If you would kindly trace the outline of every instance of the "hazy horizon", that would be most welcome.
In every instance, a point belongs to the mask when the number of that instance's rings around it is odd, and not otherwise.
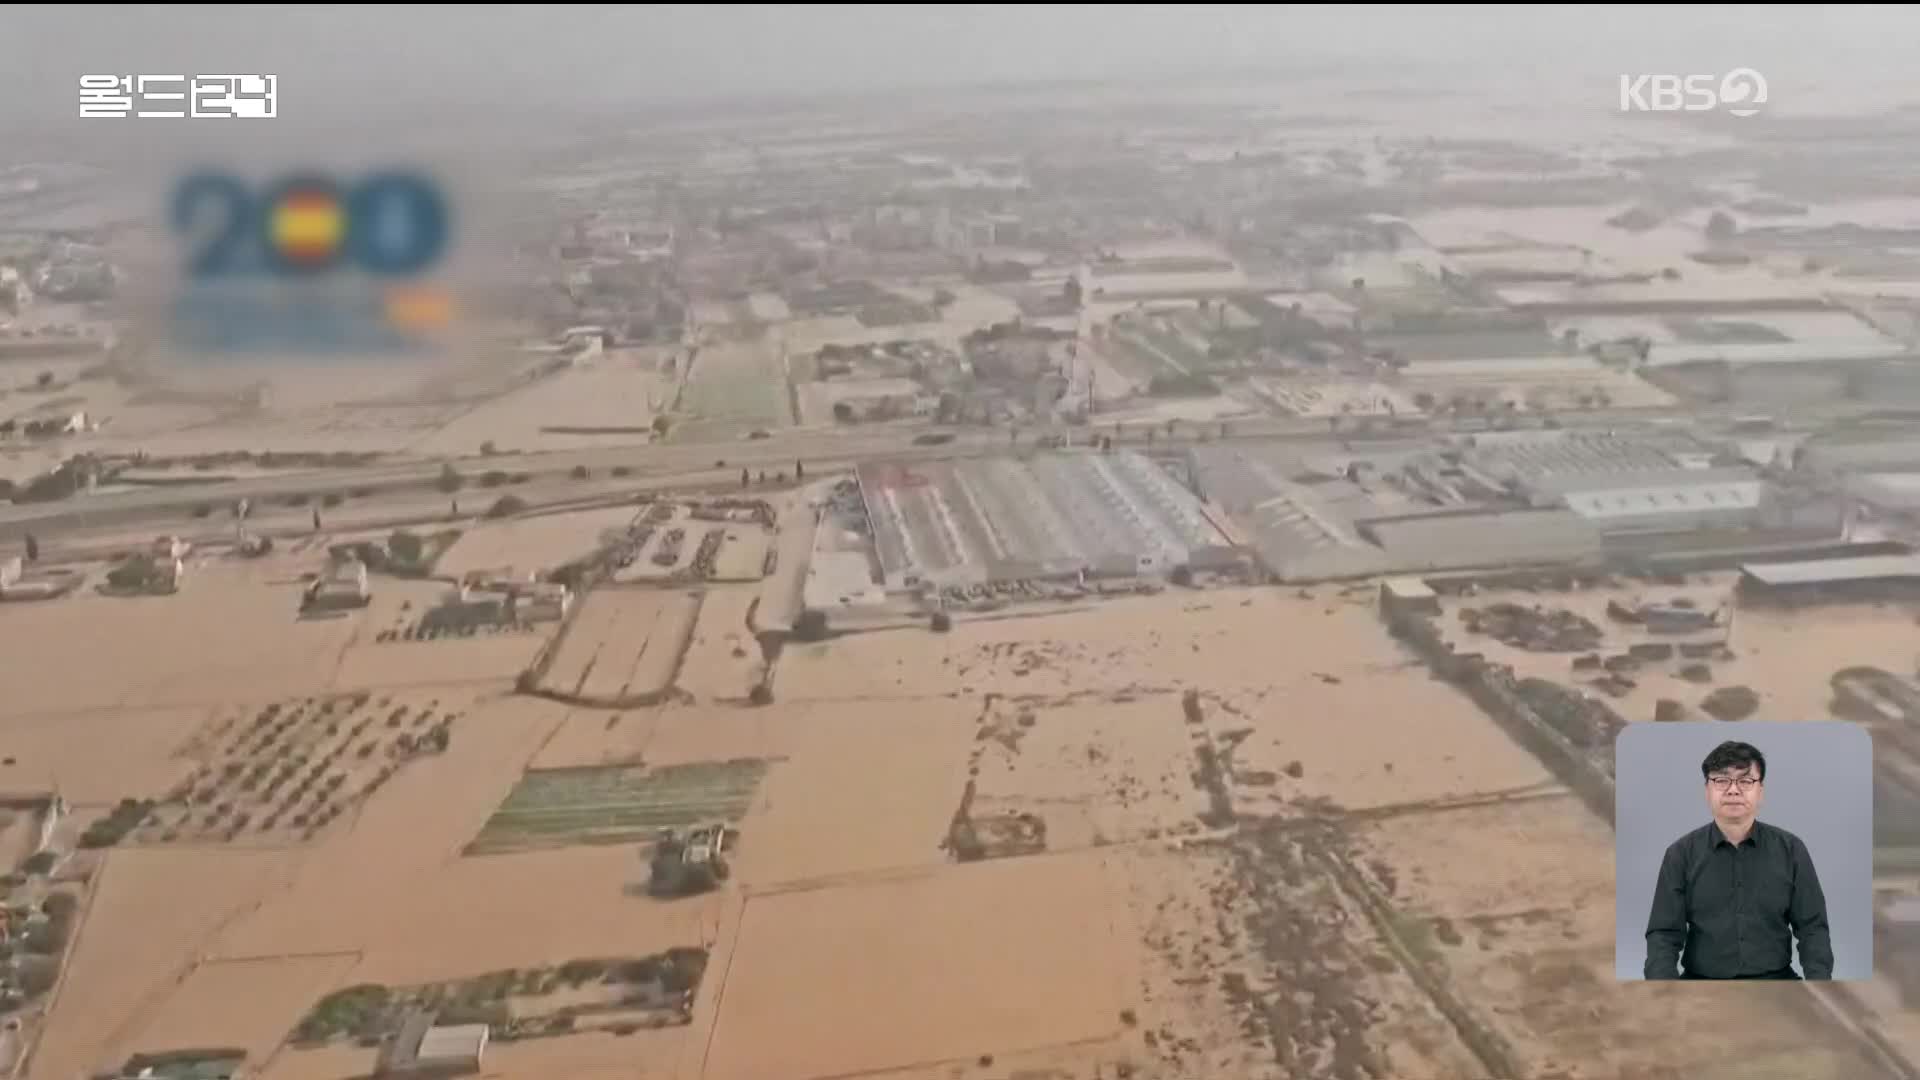
[[[1059,5],[883,7],[512,6],[462,11],[453,34],[441,14],[419,6],[345,6],[326,8],[115,7],[65,10],[16,7],[0,14],[0,115],[9,126],[62,127],[76,118],[77,76],[93,72],[271,71],[282,76],[282,117],[405,105],[640,107],[913,90],[1214,77],[1253,80],[1332,69],[1357,79],[1432,85],[1439,71],[1518,96],[1610,94],[1614,72],[1719,71],[1742,65],[1765,70],[1783,110],[1815,94],[1897,104],[1909,31],[1920,28],[1920,11],[1882,7],[1694,9],[1564,7],[1492,8],[1132,6],[1102,9]]]

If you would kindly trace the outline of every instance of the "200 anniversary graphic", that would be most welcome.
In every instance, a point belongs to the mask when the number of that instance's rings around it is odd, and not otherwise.
[[[183,345],[208,353],[279,351],[305,352],[409,350],[431,342],[433,333],[451,320],[451,301],[445,288],[430,279],[450,248],[453,220],[447,200],[438,185],[415,171],[378,171],[345,181],[321,171],[300,171],[252,185],[232,174],[206,171],[190,175],[175,189],[169,210],[170,226],[183,247],[184,291],[175,304],[175,334]]]

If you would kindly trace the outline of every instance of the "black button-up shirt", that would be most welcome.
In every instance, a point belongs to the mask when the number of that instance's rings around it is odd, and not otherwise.
[[[1801,966],[1807,979],[1831,979],[1833,960],[1824,896],[1807,846],[1789,831],[1757,821],[1748,835],[1736,848],[1712,822],[1677,839],[1665,852],[1647,926],[1647,952],[1644,972],[1647,979],[1677,979],[1676,961],[1683,963],[1688,976],[1719,979],[1759,977],[1791,968],[1792,937],[1798,937]]]

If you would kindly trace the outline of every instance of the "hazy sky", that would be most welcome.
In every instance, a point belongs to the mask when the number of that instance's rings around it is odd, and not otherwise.
[[[515,100],[638,105],[714,97],[760,97],[961,83],[1154,77],[1249,67],[1282,72],[1311,58],[1360,58],[1460,65],[1513,83],[1607,80],[1614,71],[1721,71],[1734,66],[1762,67],[1784,105],[1797,83],[1845,83],[1898,76],[1920,26],[1920,12],[1895,7],[1503,8],[1063,6],[580,6],[451,8],[452,18],[413,6],[89,6],[60,10],[15,4],[0,10],[0,120],[32,125],[74,117],[79,73],[273,72],[282,75],[282,112],[413,99],[490,104]]]

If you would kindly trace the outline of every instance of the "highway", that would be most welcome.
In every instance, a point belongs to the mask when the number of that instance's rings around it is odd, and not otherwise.
[[[630,468],[635,481],[722,470],[791,471],[797,459],[822,467],[879,456],[929,457],[964,452],[992,439],[956,440],[934,448],[913,446],[914,433],[897,431],[833,435],[800,434],[763,440],[696,444],[636,445],[585,450],[398,462],[355,468],[303,470],[205,483],[180,484],[0,507],[0,537],[18,536],[30,530],[43,535],[78,526],[95,526],[186,513],[201,505],[229,506],[243,498],[258,503],[266,499],[357,492],[370,495],[431,486],[449,463],[466,477],[470,493],[480,475],[494,470],[542,479],[564,476],[582,465],[598,478],[614,467]]]
[[[629,469],[635,487],[716,479],[723,484],[742,467],[754,473],[790,471],[797,460],[825,472],[873,459],[932,460],[1000,453],[1017,444],[1008,429],[956,429],[947,443],[917,446],[915,439],[936,428],[905,426],[874,429],[780,431],[765,439],[632,445],[578,450],[502,454],[445,460],[414,459],[354,468],[317,469],[81,496],[59,501],[0,506],[0,539],[18,538],[29,531],[43,538],[67,531],[184,517],[200,506],[224,508],[244,498],[258,504],[267,500],[338,493],[358,499],[430,487],[450,463],[468,479],[468,497],[486,499],[487,494],[473,490],[475,480],[488,470],[527,475],[535,481],[554,480],[584,466],[597,481],[615,466]],[[1362,435],[1349,426],[1336,434],[1325,420],[1284,417],[1248,417],[1225,422],[1228,440],[1344,438],[1358,445],[1486,428],[1483,423],[1437,420],[1430,425]],[[1735,409],[1607,410],[1557,416],[1562,428],[1596,429],[1682,423],[1711,428],[1732,419]],[[1169,437],[1165,425],[1124,424],[1118,443],[1135,446],[1153,445],[1163,447],[1220,441],[1221,422],[1179,421]],[[1064,435],[1078,445],[1114,431],[1110,424],[1096,423],[1085,427],[1022,428],[1017,445],[1030,448],[1038,439]]]

